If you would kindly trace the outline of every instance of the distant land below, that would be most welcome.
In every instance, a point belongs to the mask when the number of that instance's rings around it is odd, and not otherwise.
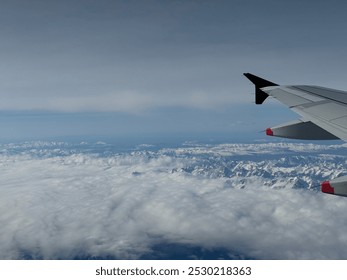
[[[1,185],[0,190],[0,259],[347,259],[347,249],[343,246],[347,227],[344,217],[347,210],[346,198],[320,193],[320,183],[324,180],[346,175],[346,144],[326,145],[281,142],[259,143],[205,143],[194,141],[187,141],[180,143],[156,142],[128,143],[128,146],[102,140],[86,140],[78,142],[57,141],[34,141],[0,144]]]

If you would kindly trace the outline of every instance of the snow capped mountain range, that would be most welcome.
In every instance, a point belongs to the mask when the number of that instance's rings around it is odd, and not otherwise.
[[[226,186],[237,188],[245,188],[255,182],[259,184],[273,188],[292,188],[317,189],[320,187],[320,182],[328,178],[334,178],[345,174],[345,147],[343,146],[318,146],[286,143],[288,144],[254,144],[242,145],[238,144],[220,145],[213,147],[198,147],[178,149],[174,151],[174,155],[179,157],[194,158],[193,162],[182,169],[177,171],[189,173],[196,176],[200,175],[209,178],[230,178],[226,180]]]
[[[64,142],[32,142],[28,143],[0,145],[0,165],[2,171],[0,177],[0,259],[52,259],[109,258],[113,259],[202,258],[299,259],[347,258],[347,249],[340,245],[345,241],[347,199],[323,194],[319,190],[322,181],[347,174],[346,161],[346,145],[323,145],[287,143],[249,144],[205,144],[187,143],[173,148],[144,144],[125,151],[105,142],[72,144]]]

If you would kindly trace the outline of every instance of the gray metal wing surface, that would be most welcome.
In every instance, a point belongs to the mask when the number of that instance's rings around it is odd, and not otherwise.
[[[278,100],[300,115],[303,122],[310,122],[337,137],[347,142],[347,92],[333,89],[315,86],[298,85],[284,86],[275,85],[277,86],[267,86],[258,88],[258,92],[260,91],[268,96],[271,96]],[[243,74],[254,83],[254,75],[247,73]]]

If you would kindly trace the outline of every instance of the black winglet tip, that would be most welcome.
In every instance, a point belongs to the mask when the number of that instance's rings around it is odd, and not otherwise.
[[[257,88],[260,88],[270,86],[278,86],[278,84],[272,82],[259,77],[254,75],[250,73],[243,73],[243,75],[247,77]]]

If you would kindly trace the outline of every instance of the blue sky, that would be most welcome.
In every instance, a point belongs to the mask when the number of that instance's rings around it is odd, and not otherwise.
[[[253,105],[252,84],[242,76],[242,72],[251,72],[281,84],[314,84],[346,90],[345,69],[347,23],[344,12],[347,4],[343,1],[149,1],[75,0],[65,1],[21,0],[4,0],[0,13],[0,113],[1,139],[23,139],[87,135],[91,136],[136,137],[143,135],[211,135],[223,134],[227,138],[242,134],[258,138],[258,132],[267,127],[298,117],[283,106],[271,101],[261,106]]]

